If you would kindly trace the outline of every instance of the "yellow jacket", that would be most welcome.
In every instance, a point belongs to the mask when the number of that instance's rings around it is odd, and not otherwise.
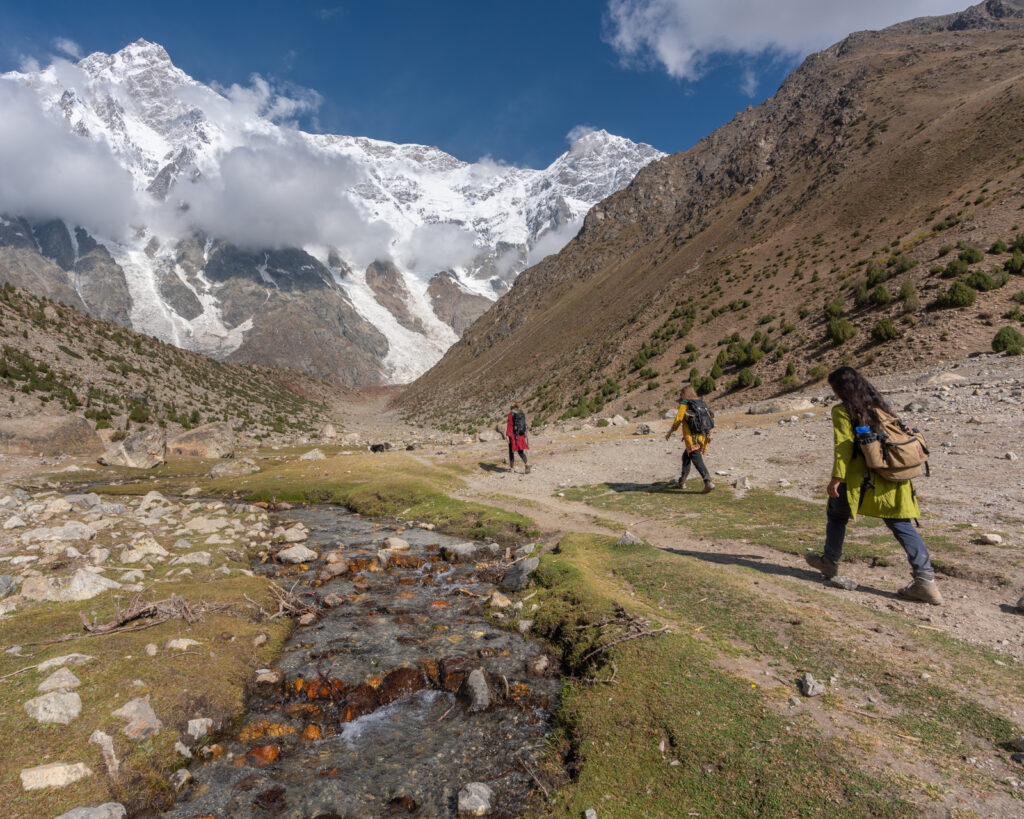
[[[703,453],[705,453],[710,443],[711,437],[711,433],[703,434],[696,434],[692,433],[685,418],[688,406],[688,401],[684,400],[680,403],[679,408],[672,425],[670,432],[674,432],[681,426],[687,452],[691,452],[698,449]]]

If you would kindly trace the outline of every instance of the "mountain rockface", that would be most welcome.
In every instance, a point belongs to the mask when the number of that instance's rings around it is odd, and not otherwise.
[[[83,227],[52,203],[41,205],[30,197],[0,220],[0,278],[189,349],[244,362],[282,363],[349,384],[408,380],[425,370],[528,264],[559,249],[577,232],[587,208],[629,182],[639,168],[664,154],[599,130],[584,135],[545,170],[520,169],[490,162],[464,163],[432,146],[394,144],[365,138],[308,133],[275,124],[274,117],[294,111],[295,101],[278,99],[261,80],[250,89],[213,90],[176,68],[163,47],[141,40],[113,54],[94,53],[74,65],[60,61],[41,71],[3,74],[5,99],[37,106],[54,144],[71,153],[66,166],[76,168],[77,150],[112,159],[125,173],[122,193],[115,181],[95,192],[96,209],[127,213],[122,229]],[[68,131],[80,141],[79,149],[67,145]]]
[[[1024,4],[1019,0],[989,0],[959,14],[909,21],[882,31],[857,33],[806,60],[763,105],[745,110],[689,150],[647,165],[629,186],[590,209],[580,233],[565,249],[524,272],[514,286],[400,399],[406,407],[443,414],[455,407],[491,412],[516,396],[542,417],[593,414],[612,402],[619,411],[664,406],[687,380],[727,401],[748,400],[798,385],[842,360],[889,370],[990,348],[995,326],[1024,319],[1010,299],[1024,300],[1021,290],[1024,184],[1019,123],[1024,115]]]

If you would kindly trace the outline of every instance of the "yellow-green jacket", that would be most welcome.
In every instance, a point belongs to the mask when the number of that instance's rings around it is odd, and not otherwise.
[[[855,435],[848,410],[842,405],[835,405],[831,413],[834,435],[834,460],[831,476],[845,482],[849,504],[855,518],[858,513],[868,516],[882,518],[917,519],[921,516],[912,481],[898,482],[887,481],[876,474],[871,475],[874,488],[865,488],[863,502],[860,497],[866,471],[866,464],[855,443]]]

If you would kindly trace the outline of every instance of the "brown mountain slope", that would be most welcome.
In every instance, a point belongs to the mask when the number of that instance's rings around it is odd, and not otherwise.
[[[671,156],[642,170],[630,186],[594,207],[574,242],[521,275],[511,290],[471,327],[440,363],[403,393],[399,405],[429,414],[488,412],[515,396],[543,417],[610,409],[643,409],[663,402],[696,370],[703,379],[719,361],[716,399],[746,401],[791,387],[842,360],[886,371],[988,348],[997,325],[1021,323],[1001,316],[1015,309],[1010,295],[1024,286],[1024,279],[1007,273],[1007,285],[978,294],[973,306],[952,310],[928,307],[957,277],[1004,268],[1011,256],[1003,251],[945,268],[968,245],[987,250],[997,239],[1011,245],[1024,219],[1024,147],[1019,126],[1024,112],[1024,2],[991,0],[960,14],[915,20],[878,32],[861,32],[806,60],[766,103],[742,112],[687,152]],[[842,344],[828,340],[823,304],[839,301],[834,310],[858,332]],[[883,344],[872,338],[872,329],[887,319],[898,338]],[[744,365],[757,385],[743,390],[733,387]]]

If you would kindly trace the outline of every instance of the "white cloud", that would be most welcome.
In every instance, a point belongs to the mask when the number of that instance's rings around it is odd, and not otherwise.
[[[64,37],[60,37],[54,40],[54,47],[60,52],[76,60],[82,59],[83,54],[82,50],[78,44],[72,40]]]
[[[69,132],[64,121],[41,110],[36,95],[18,82],[0,78],[0,195],[0,211],[40,221],[59,217],[97,234],[117,238],[125,232],[137,213],[131,177],[116,161],[105,145],[81,138]]]
[[[194,182],[182,182],[174,189],[172,207],[185,207],[181,217],[187,226],[249,248],[262,248],[333,244],[343,251],[346,258],[358,265],[367,264],[380,256],[380,248],[388,246],[392,239],[391,230],[382,223],[369,219],[344,191],[360,179],[360,171],[354,163],[341,156],[329,157],[313,151],[300,133],[284,131],[281,138],[252,138],[246,146],[230,150],[221,158],[218,175],[202,177]]]
[[[758,78],[756,73],[752,68],[748,67],[744,69],[741,81],[740,89],[747,97],[754,97],[756,93],[758,84]]]
[[[582,125],[577,125],[570,130],[566,136],[567,140],[571,145],[597,131],[598,130],[594,126],[580,124]]]
[[[476,244],[476,234],[460,225],[445,223],[420,225],[415,228],[409,238],[401,242],[396,249],[398,260],[404,268],[428,278],[443,269],[468,266],[474,259],[480,249]]]
[[[778,0],[774,2],[751,2],[747,0],[609,0],[606,19],[608,40],[626,64],[660,65],[672,77],[695,81],[705,72],[710,56],[719,54],[749,58],[764,54],[771,54],[801,57],[838,41],[853,31],[882,28],[909,18],[954,12],[964,8],[964,0]]]
[[[226,87],[214,83],[212,87],[218,94],[210,94],[207,88],[199,87],[187,87],[180,89],[179,94],[202,108],[210,119],[228,129],[237,128],[257,118],[264,118],[279,123],[289,123],[302,114],[315,112],[322,103],[322,97],[317,91],[286,82],[269,81],[258,74],[252,74],[249,87],[236,84]]]
[[[547,256],[558,252],[568,244],[578,233],[584,221],[580,219],[565,224],[540,236],[538,240],[530,250],[526,265],[531,266],[537,263]]]

